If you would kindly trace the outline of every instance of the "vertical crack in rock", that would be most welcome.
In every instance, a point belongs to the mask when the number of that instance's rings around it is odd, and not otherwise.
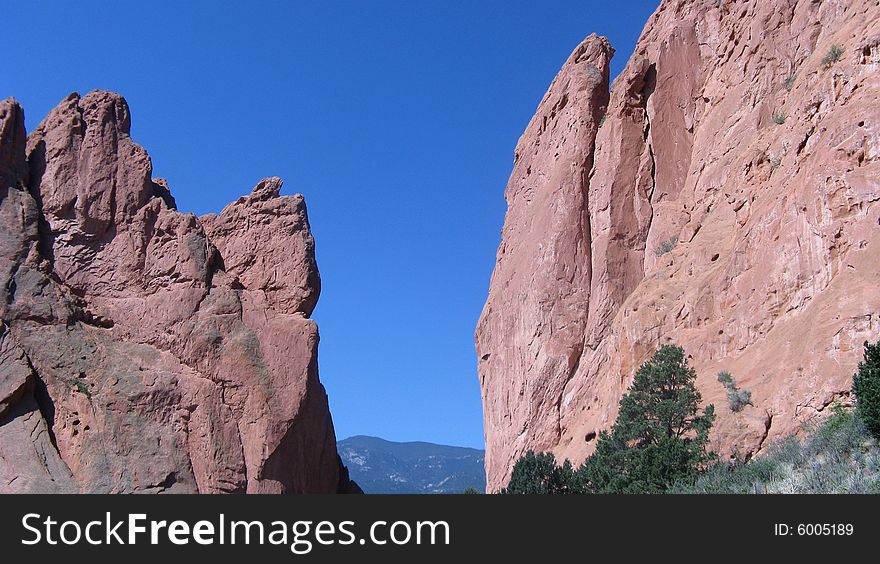
[[[645,150],[649,159],[648,182],[646,189],[645,200],[653,204],[656,187],[656,175],[657,171],[656,158],[651,137],[651,119],[648,104],[650,97],[656,89],[657,75],[656,64],[650,63],[643,79],[643,85],[640,92],[640,101],[644,114],[644,132],[643,137]],[[645,233],[649,234],[653,223],[654,215],[654,206],[650,204],[647,208],[648,214]],[[645,241],[640,242],[640,246],[647,243],[647,236]],[[642,261],[644,268],[645,256]]]
[[[583,350],[592,275],[592,220],[590,214],[590,177],[599,122],[608,105],[609,63],[614,51],[605,38],[592,35],[576,48],[542,99],[537,112],[517,146],[515,163],[505,195],[509,208],[491,292],[479,322],[476,343],[480,364],[486,427],[501,430],[488,446],[488,463],[520,454],[530,444],[550,445],[559,439],[564,423],[561,418],[567,386],[578,367]],[[521,390],[524,402],[509,402],[508,390]],[[543,414],[540,426],[529,426],[533,414]]]
[[[773,422],[773,413],[768,410],[764,419],[763,426],[763,430],[761,433],[756,446],[745,455],[745,462],[748,462],[755,454],[760,454],[767,440],[770,435]]]

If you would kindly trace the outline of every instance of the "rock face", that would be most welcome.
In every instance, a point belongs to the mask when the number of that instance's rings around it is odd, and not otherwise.
[[[690,1],[663,1],[646,25],[632,58],[608,91],[609,45],[593,35],[575,50],[550,87],[516,149],[514,169],[505,193],[508,209],[489,296],[475,333],[485,417],[488,490],[505,486],[514,462],[527,450],[548,450],[579,463],[592,451],[596,433],[614,423],[618,402],[637,368],[661,344],[673,341],[686,349],[705,401],[717,405],[713,447],[724,453],[756,454],[774,439],[799,430],[835,401],[849,402],[850,381],[865,341],[880,338],[880,71],[880,4],[855,0]],[[739,386],[751,390],[753,405],[736,414],[728,408],[724,387],[715,379],[719,370],[731,371]]]
[[[309,317],[318,298],[320,284],[303,196],[279,196],[280,179],[271,177],[215,217],[178,213],[165,181],[152,178],[148,154],[130,139],[130,113],[123,97],[98,90],[85,96],[70,95],[26,137],[22,108],[12,99],[0,103],[0,439],[0,492],[178,492],[329,493],[348,489],[347,474],[340,471],[331,416],[317,369],[318,329]]]

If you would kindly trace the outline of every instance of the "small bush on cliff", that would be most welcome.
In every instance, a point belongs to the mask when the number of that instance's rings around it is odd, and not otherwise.
[[[844,53],[844,49],[840,46],[834,43],[830,48],[826,55],[823,59],[822,62],[825,67],[829,67],[839,60],[840,60]]]
[[[728,405],[733,412],[738,413],[748,405],[753,405],[751,399],[751,391],[744,389],[732,389],[727,392]]]
[[[736,387],[735,381],[729,371],[719,371],[717,378],[718,380],[724,387],[728,389]]]
[[[863,361],[858,364],[858,372],[854,375],[852,391],[856,398],[856,408],[867,428],[874,437],[880,439],[880,342],[872,345],[865,341],[864,345],[865,349]]]
[[[740,412],[747,405],[753,405],[751,399],[751,391],[737,388],[736,383],[732,376],[729,372],[723,371],[718,373],[718,381],[722,383],[727,390],[728,405],[733,412]]]
[[[781,125],[785,123],[786,119],[786,115],[783,113],[775,113],[772,117],[774,123],[778,125]]]
[[[80,378],[74,378],[70,381],[70,385],[77,391],[81,393],[87,397],[87,398],[91,399],[92,395],[91,391],[85,381]]]
[[[529,451],[515,463],[509,484],[499,493],[506,494],[555,494],[578,493],[572,490],[575,483],[575,479],[573,467],[567,459],[562,466],[557,466],[553,453],[537,453]]]
[[[678,242],[677,236],[673,236],[668,239],[661,242],[658,245],[655,249],[655,255],[659,257],[667,253],[672,251],[676,246]]]
[[[786,91],[791,91],[795,83],[797,77],[796,73],[792,73],[784,82],[783,85]]]
[[[586,491],[601,493],[661,493],[677,482],[693,480],[715,457],[714,453],[707,452],[708,435],[715,418],[714,407],[709,405],[700,413],[701,396],[695,385],[696,373],[687,363],[683,348],[667,345],[660,348],[636,373],[633,384],[620,401],[618,418],[611,430],[600,433],[596,451],[578,471],[577,480]]]

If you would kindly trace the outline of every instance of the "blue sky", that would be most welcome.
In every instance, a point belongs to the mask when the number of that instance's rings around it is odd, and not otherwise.
[[[329,395],[338,438],[367,433],[391,440],[420,440],[482,448],[484,434],[472,334],[487,293],[505,209],[503,191],[512,166],[514,146],[553,77],[574,47],[592,31],[608,36],[616,50],[612,72],[620,72],[657,1],[500,1],[218,2],[11,2],[4,6],[4,66],[0,97],[15,96],[24,106],[29,131],[69,92],[108,89],[124,94],[132,110],[132,137],[151,153],[155,176],[167,178],[181,212],[217,212],[265,176],[284,177],[284,192],[306,195],[324,291],[314,315],[321,331],[320,374]]]

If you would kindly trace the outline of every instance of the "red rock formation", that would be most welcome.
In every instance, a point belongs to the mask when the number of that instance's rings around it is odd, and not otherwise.
[[[326,395],[317,375],[318,327],[308,318],[317,301],[320,285],[303,197],[279,195],[280,179],[267,179],[219,215],[201,218],[177,212],[165,182],[151,179],[151,162],[145,151],[130,139],[130,115],[123,97],[99,90],[83,97],[71,94],[26,138],[22,110],[12,99],[0,104],[0,256],[0,424],[0,492],[251,492],[268,493],[333,492],[343,488]]]
[[[485,415],[488,489],[504,486],[514,461],[527,450],[548,450],[578,463],[592,451],[596,432],[613,424],[618,402],[638,366],[661,344],[675,341],[687,350],[705,400],[717,406],[714,447],[724,452],[756,453],[773,439],[798,430],[836,400],[846,401],[863,340],[880,338],[880,229],[880,112],[880,6],[854,0],[816,3],[805,0],[666,2],[651,17],[626,68],[612,85],[606,107],[608,43],[594,35],[578,47],[555,79],[519,143],[506,195],[508,210],[489,295],[475,335]],[[718,370],[729,370],[741,387],[751,390],[754,405],[734,414],[716,377]],[[844,50],[838,61],[826,59],[834,44]]]

